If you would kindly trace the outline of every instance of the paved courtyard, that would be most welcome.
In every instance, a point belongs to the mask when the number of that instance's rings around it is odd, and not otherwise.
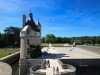
[[[100,58],[100,54],[95,53],[87,50],[81,49],[83,48],[73,47],[53,47],[47,48],[49,47],[46,47],[42,48],[43,55],[42,58],[46,59],[50,59],[54,58],[57,59],[55,58],[62,59],[89,59],[92,58],[90,59],[95,58]]]

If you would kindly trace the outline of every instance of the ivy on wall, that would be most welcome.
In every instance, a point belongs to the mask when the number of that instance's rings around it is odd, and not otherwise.
[[[41,51],[41,46],[40,45],[36,45],[32,44],[34,45],[29,45],[28,54],[29,58],[34,58],[38,57],[42,54]]]

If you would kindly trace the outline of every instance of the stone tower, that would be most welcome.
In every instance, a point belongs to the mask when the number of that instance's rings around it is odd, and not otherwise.
[[[41,45],[41,25],[39,21],[39,19],[36,25],[33,19],[33,14],[31,13],[29,14],[29,18],[27,22],[26,21],[26,15],[23,15],[23,27],[20,33],[20,42],[21,40],[20,44],[21,42],[20,47],[20,52],[21,50],[20,55],[20,59],[25,59],[27,56],[27,52],[29,48],[29,45],[32,44],[37,45]]]

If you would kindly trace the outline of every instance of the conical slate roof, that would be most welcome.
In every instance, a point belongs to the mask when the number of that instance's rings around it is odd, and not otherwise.
[[[29,19],[26,23],[26,25],[28,25],[35,31],[39,32],[40,31],[37,27],[33,19],[33,16],[31,12],[29,15]]]

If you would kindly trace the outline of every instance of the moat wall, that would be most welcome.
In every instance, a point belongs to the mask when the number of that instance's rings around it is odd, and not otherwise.
[[[20,52],[15,52],[17,53],[14,53],[10,55],[6,56],[2,58],[0,58],[0,61],[10,64],[14,63],[14,62],[20,58]]]
[[[76,66],[76,75],[100,75],[100,59],[59,59],[65,64],[69,64],[74,66],[75,68]]]
[[[75,66],[100,66],[100,59],[60,59],[62,63],[67,64],[69,64]]]

